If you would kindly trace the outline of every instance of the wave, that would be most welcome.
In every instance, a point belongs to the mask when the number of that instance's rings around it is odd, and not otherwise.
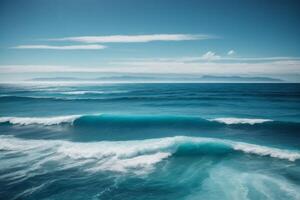
[[[57,97],[41,96],[22,96],[6,95],[2,95],[4,96],[0,96],[0,101],[6,102],[17,101],[30,101],[28,102],[35,101],[55,101],[66,100],[66,101],[70,100],[71,101],[76,99],[61,98]]]
[[[80,115],[68,115],[70,116],[65,116],[47,117],[0,117],[0,123],[9,123],[15,125],[15,124],[22,125],[30,125],[34,124],[41,125],[57,125],[65,123],[68,123],[73,124],[73,123],[76,119],[80,117]]]
[[[147,125],[160,126],[168,126],[171,124],[175,125],[179,127],[192,127],[211,128],[215,128],[222,127],[226,125],[252,125],[266,123],[281,124],[289,122],[283,122],[275,121],[268,119],[260,119],[238,118],[227,118],[205,119],[195,116],[164,115],[123,115],[101,114],[96,115],[72,115],[64,116],[42,117],[0,117],[0,123],[8,123],[14,125],[29,125],[33,124],[44,125],[56,125],[68,123],[77,127],[82,126],[98,127],[105,124],[107,125],[108,123],[113,124],[136,126],[143,126]]]
[[[212,121],[214,121],[230,125],[233,124],[252,124],[250,125],[257,124],[266,122],[270,122],[274,120],[266,119],[259,119],[243,118],[216,118],[211,120]]]
[[[249,199],[248,191],[255,190],[255,197],[273,199],[299,199],[299,188],[289,176],[297,172],[293,166],[297,166],[299,157],[299,152],[239,142],[209,138],[189,137],[181,136],[166,138],[132,141],[103,141],[88,143],[84,143],[56,140],[26,140],[8,136],[0,136],[1,171],[5,172],[0,174],[0,179],[4,181],[8,186],[18,184],[22,186],[30,184],[25,193],[16,193],[18,198],[28,197],[29,192],[41,190],[43,192],[50,184],[56,184],[58,176],[66,179],[75,180],[83,185],[89,184],[101,179],[104,183],[109,185],[103,191],[120,188],[120,190],[113,190],[114,194],[124,189],[121,184],[129,184],[138,181],[150,180],[150,186],[156,185],[158,181],[162,182],[161,186],[165,188],[170,186],[176,189],[181,188],[186,189],[185,184],[189,187],[196,182],[196,186],[192,186],[195,192],[191,195],[204,199],[215,199],[217,194],[229,199]],[[32,180],[38,180],[42,178],[43,182],[37,186],[30,186]],[[242,162],[244,154],[252,154],[251,158],[247,157],[247,163]],[[211,153],[224,153],[212,158]],[[142,189],[145,182],[138,182]],[[256,151],[248,151],[249,145]],[[108,193],[100,197],[107,197],[112,193]],[[96,184],[96,191],[99,191],[98,184]],[[280,174],[281,167],[285,170]],[[106,180],[113,180],[111,184]]]
[[[118,90],[114,91],[95,91],[85,90],[87,91],[83,90],[85,91],[73,91],[59,92],[60,94],[73,95],[78,95],[93,94],[110,94],[123,93],[127,93],[127,91],[116,91]]]
[[[61,92],[61,94],[68,94],[70,95],[64,97],[52,96],[20,96],[12,95],[0,96],[0,101],[35,101],[41,100],[42,101],[101,101],[99,100],[112,102],[113,101],[123,102],[132,101],[145,101],[152,102],[156,101],[163,102],[171,100],[181,101],[192,100],[206,101],[221,100],[229,100],[229,98],[230,97],[201,97],[185,96],[163,95],[146,95],[142,96],[137,94],[137,95],[122,96],[122,95],[114,97],[113,96],[105,97],[91,98],[93,97],[82,97],[78,96],[74,97],[68,97],[68,96],[79,94],[83,95],[86,91],[72,91],[68,92]],[[123,92],[109,92],[106,94],[121,93],[127,93],[127,90],[126,92],[122,91]],[[238,101],[238,99],[230,99],[232,101]]]
[[[71,102],[76,101],[83,102],[98,101],[96,102],[103,101],[109,102],[116,101],[120,101],[139,100],[143,100],[143,99],[147,100],[147,99],[151,101],[152,97],[87,97],[83,97],[80,95],[91,94],[109,94],[126,93],[125,91],[119,92],[105,92],[97,91],[99,92],[78,91],[73,91],[75,92],[69,91],[71,92],[60,92],[58,93],[66,95],[61,97],[57,96],[26,96],[4,95],[0,96],[0,101],[6,102],[17,101],[26,101],[30,102],[37,101],[37,102],[42,101],[51,101],[49,102],[58,101],[60,102],[63,101]]]
[[[56,161],[66,164],[65,168],[75,165],[81,165],[86,166],[88,171],[114,171],[123,172],[144,173],[151,171],[155,165],[173,156],[190,156],[195,154],[200,156],[213,155],[231,156],[235,153],[239,154],[250,154],[256,156],[261,156],[293,162],[300,159],[300,151],[295,151],[264,146],[229,140],[212,138],[194,137],[179,136],[155,139],[124,141],[104,141],[84,143],[58,140],[25,140],[10,136],[1,136],[0,137],[0,154],[21,153],[27,158],[22,159],[27,162],[33,155],[37,155],[46,160],[39,162],[39,167],[41,162]],[[33,156],[35,160],[37,158]]]
[[[0,96],[0,102],[3,101],[3,102],[20,101],[26,101],[31,102],[38,101],[36,102],[45,101],[67,101],[98,101],[102,100],[104,101],[112,99],[110,98],[103,98],[97,97],[99,98],[87,97],[81,97],[79,98],[75,96],[76,97],[71,97],[71,95],[63,97],[47,96],[22,96],[6,95],[2,95],[4,96]],[[80,92],[76,94],[84,94]],[[60,94],[67,94],[64,92]],[[73,95],[74,95],[77,93],[75,92]]]
[[[102,94],[106,92],[100,91],[68,91],[66,92],[59,92],[60,94],[75,95],[92,94]]]

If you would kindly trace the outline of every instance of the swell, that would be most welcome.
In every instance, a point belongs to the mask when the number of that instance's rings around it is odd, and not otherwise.
[[[128,91],[123,90],[117,91],[119,90],[111,91],[99,91],[95,90],[97,91],[91,90],[79,90],[81,91],[75,90],[77,91],[72,91],[58,92],[59,94],[74,95],[79,95],[92,94],[90,95],[95,94],[114,94],[123,93],[127,93]]]
[[[241,118],[227,118],[205,119],[200,117],[194,116],[166,115],[127,115],[100,114],[96,115],[72,115],[62,116],[40,117],[0,117],[0,125],[7,125],[12,126],[16,125],[21,126],[35,125],[44,126],[52,126],[67,125],[77,129],[83,128],[83,130],[90,129],[100,130],[110,128],[120,129],[124,128],[137,129],[152,128],[182,130],[208,130],[221,130],[224,128],[229,127],[233,129],[259,130],[263,130],[276,132],[294,132],[300,129],[300,123],[295,122],[273,121],[269,119]]]
[[[100,125],[104,123],[134,124],[139,125],[151,124],[155,125],[169,124],[173,123],[190,125],[195,124],[206,126],[239,125],[237,124],[246,125],[252,125],[266,123],[270,124],[275,123],[285,123],[283,122],[273,121],[269,119],[237,118],[225,118],[205,119],[200,117],[194,116],[167,115],[124,115],[102,114],[96,115],[73,115],[61,116],[39,117],[0,117],[0,123],[5,123],[23,125],[39,124],[42,125],[57,125],[61,124],[68,123],[75,126],[87,126]]]
[[[123,101],[125,102],[130,101],[162,101],[175,100],[179,101],[194,100],[202,100],[200,101],[209,100],[221,100],[240,101],[245,97],[241,97],[243,96],[233,98],[231,97],[225,97],[227,96],[220,97],[198,96],[200,97],[194,96],[189,96],[165,95],[155,95],[151,94],[143,96],[131,95],[133,96],[120,96],[112,97],[114,96],[92,97],[78,97],[78,93],[72,97],[69,97],[72,95],[67,95],[66,97],[44,96],[24,96],[8,95],[0,96],[0,102],[15,101],[81,101],[85,102],[88,101],[110,101],[108,102]],[[113,93],[106,93],[107,95],[111,94],[115,94]],[[85,94],[89,94],[91,93],[87,93]]]

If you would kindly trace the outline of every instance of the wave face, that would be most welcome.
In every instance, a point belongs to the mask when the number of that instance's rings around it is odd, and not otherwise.
[[[95,124],[102,121],[117,121],[121,122],[150,123],[168,123],[172,122],[177,123],[195,123],[208,125],[212,124],[210,125],[217,124],[213,122],[228,124],[226,125],[237,124],[248,124],[252,125],[267,122],[273,122],[269,119],[259,119],[237,118],[219,118],[208,120],[199,117],[183,116],[159,116],[125,115],[114,115],[104,114],[102,115],[72,115],[66,116],[44,117],[0,117],[0,123],[6,123],[24,125],[38,124],[43,125],[57,125],[65,123],[75,124],[79,124],[86,123],[90,125],[94,123]]]
[[[34,183],[44,176],[48,177],[42,185],[28,188],[25,193],[20,193],[18,197],[22,199],[28,195],[42,195],[41,191],[46,192],[56,185],[66,184],[71,185],[75,183],[82,186],[87,185],[88,195],[95,194],[104,199],[108,199],[106,195],[112,196],[124,194],[124,188],[138,187],[140,189],[158,184],[160,188],[170,189],[169,184],[176,189],[173,192],[194,188],[198,193],[193,196],[211,199],[223,197],[223,199],[247,199],[250,191],[255,188],[255,195],[263,199],[266,191],[270,191],[270,199],[280,196],[295,200],[299,197],[298,186],[284,179],[276,174],[264,174],[259,171],[263,166],[267,170],[280,168],[297,162],[300,158],[300,152],[240,142],[210,138],[177,136],[165,138],[129,141],[104,141],[84,143],[56,140],[26,140],[8,136],[0,136],[0,147],[1,169],[0,180],[4,180],[15,185],[23,186]],[[58,174],[62,176],[69,175],[68,181],[60,182],[57,178]],[[99,193],[99,183],[111,186]],[[10,187],[0,182],[4,189]],[[98,183],[94,189],[93,181]],[[226,191],[229,187],[233,190]],[[244,188],[243,191],[237,187]],[[242,172],[238,170],[244,168]],[[188,193],[184,196],[192,195]],[[59,195],[59,198],[65,198]]]

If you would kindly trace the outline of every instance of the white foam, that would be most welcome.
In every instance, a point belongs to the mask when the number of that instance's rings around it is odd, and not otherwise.
[[[118,90],[114,91],[92,91],[88,90],[86,91],[73,91],[59,92],[62,94],[73,95],[77,95],[92,94],[108,94],[121,93],[125,93],[128,91],[116,91]]]
[[[37,124],[44,125],[57,125],[63,123],[73,123],[74,121],[75,120],[81,116],[82,115],[68,115],[70,116],[65,116],[47,117],[0,117],[0,123],[4,123],[7,122],[12,124],[25,125]]]
[[[117,157],[114,157],[106,160],[106,162],[98,162],[101,163],[97,166],[90,169],[88,170],[91,171],[100,171],[98,170],[125,172],[129,171],[129,170],[136,174],[144,174],[149,172],[153,169],[154,165],[160,162],[164,159],[165,159],[171,155],[171,153],[159,152],[158,153],[133,157],[131,158],[121,159]]]
[[[88,164],[93,164],[86,169],[88,171],[107,171],[130,172],[137,174],[143,174],[147,173],[153,169],[154,165],[171,155],[171,153],[162,150],[159,144],[162,144],[158,141],[151,142],[147,145],[147,140],[142,141],[139,145],[139,141],[109,142],[99,142],[85,143],[50,140],[24,140],[12,137],[4,136],[0,136],[0,150],[4,150],[4,152],[18,152],[27,155],[27,159],[22,159],[21,161],[32,162],[28,159],[32,158],[34,161],[34,156],[44,157],[44,159],[61,162],[63,164],[60,168],[66,168],[74,166],[78,166]],[[45,156],[46,154],[50,156]]]
[[[106,92],[102,91],[69,91],[67,92],[59,92],[62,94],[72,95],[76,95],[91,94],[102,94]]]
[[[79,143],[64,142],[57,150],[58,152],[67,156],[73,159],[101,159],[109,157],[115,157],[124,159],[131,158],[136,156],[153,154],[159,152],[171,152],[171,153],[175,151],[180,142],[179,137],[170,137],[172,138],[154,139],[141,140],[125,141],[103,141],[99,142]]]
[[[233,124],[248,124],[252,125],[261,123],[273,121],[274,120],[266,119],[261,119],[245,118],[215,118],[217,119],[213,119],[209,121],[214,121],[230,125]]]
[[[285,159],[289,160],[290,161],[294,161],[298,159],[300,159],[300,153],[287,150],[284,150],[276,148],[272,148],[258,145],[243,143],[233,143],[233,147],[235,150],[239,150],[244,152],[247,153],[259,155],[264,156],[269,156],[274,158]]]
[[[255,190],[255,199],[267,199],[265,200],[283,199],[300,200],[300,195],[299,191],[300,187],[291,181],[285,178],[279,174],[265,174],[255,170],[242,170],[238,168],[229,167],[225,165],[217,165],[209,170],[209,174],[206,179],[205,178],[201,185],[201,190],[195,190],[196,192],[191,194],[186,200],[193,200],[195,196],[199,199],[220,199],[221,195],[222,199],[228,199],[249,200],[249,193],[251,189]]]

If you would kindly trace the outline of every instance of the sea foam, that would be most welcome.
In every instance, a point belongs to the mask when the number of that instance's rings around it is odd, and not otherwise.
[[[81,91],[70,91],[60,92],[58,93],[69,95],[77,95],[92,94],[108,94],[123,93],[127,93],[127,91],[101,91],[87,90],[83,90]]]
[[[56,125],[64,123],[71,123],[71,124],[78,118],[82,116],[80,115],[68,115],[70,116],[65,116],[47,117],[0,117],[0,123],[6,123],[6,122],[11,124],[26,125],[38,124],[39,125]]]
[[[248,124],[252,125],[266,122],[270,122],[274,120],[266,119],[261,119],[245,118],[216,118],[214,119],[209,120],[211,121],[215,121],[220,123],[229,124],[227,125],[236,124]]]

